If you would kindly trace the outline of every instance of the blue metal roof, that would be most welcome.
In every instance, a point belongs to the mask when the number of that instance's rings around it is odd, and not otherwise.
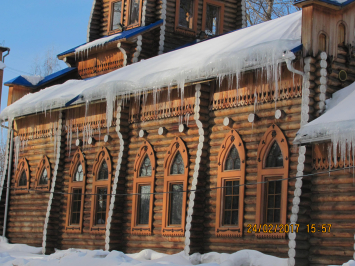
[[[163,24],[163,19],[160,20],[155,22],[150,24],[151,25],[139,27],[128,30],[112,35],[113,38],[106,42],[107,43],[108,43],[123,39],[127,39],[141,34],[150,30]],[[80,45],[57,55],[57,56],[61,56],[75,52],[75,50],[81,46],[86,44],[87,43]],[[105,38],[109,36],[105,36],[101,38]]]
[[[339,0],[317,0],[321,2],[322,2],[336,6],[342,7],[347,5],[355,1],[355,0],[348,0],[344,2],[341,3]],[[293,2],[295,3],[295,4],[307,1],[309,0],[297,0]]]
[[[47,76],[38,83],[39,84],[34,85],[28,81],[22,76],[19,76],[15,78],[4,83],[4,85],[8,85],[6,86],[13,85],[20,85],[28,87],[35,88],[43,85],[63,76],[68,73],[76,71],[77,68],[75,67],[69,67],[67,68],[66,68],[54,73]]]

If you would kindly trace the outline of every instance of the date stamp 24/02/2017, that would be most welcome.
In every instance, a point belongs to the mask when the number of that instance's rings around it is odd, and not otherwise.
[[[279,233],[298,233],[300,224],[264,224],[256,225],[258,224],[251,225],[253,224],[248,224],[247,227],[247,233],[264,233],[268,234]],[[306,228],[307,233],[330,233],[331,228],[333,224],[308,224],[307,223]]]

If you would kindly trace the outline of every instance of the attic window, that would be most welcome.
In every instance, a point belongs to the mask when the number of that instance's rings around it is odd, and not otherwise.
[[[212,0],[205,0],[203,6],[202,30],[203,32],[204,30],[207,35],[217,35],[223,33],[223,26],[224,8],[224,4],[220,2]]]
[[[129,9],[128,24],[126,25],[131,26],[138,26],[140,25],[141,15],[141,0],[131,0],[129,3]]]
[[[115,1],[111,3],[110,14],[110,21],[109,32],[114,32],[121,31],[122,29],[120,25],[121,23],[122,25],[122,12],[123,6],[122,1]]]

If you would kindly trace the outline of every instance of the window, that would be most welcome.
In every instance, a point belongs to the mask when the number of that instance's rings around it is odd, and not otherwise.
[[[319,36],[318,45],[318,51],[321,52],[326,52],[326,41],[327,39],[325,34],[323,33],[322,32]]]
[[[184,34],[191,35],[195,35],[197,27],[197,18],[198,0],[176,0],[176,5],[175,26],[175,31],[177,31]]]
[[[37,190],[44,190],[49,191],[50,189],[50,185],[51,169],[48,158],[47,156],[43,156],[42,160],[40,161],[38,166],[37,169],[35,188]]]
[[[141,12],[142,6],[142,0],[129,0],[128,3],[129,10],[127,16],[127,24],[128,28],[132,28],[138,26],[140,26],[141,22],[141,16],[142,10]]]
[[[131,234],[144,235],[150,235],[152,232],[152,227],[153,203],[154,197],[152,193],[154,193],[154,189],[155,171],[156,163],[153,149],[149,142],[144,141],[138,152],[136,156],[134,167],[133,195],[132,203],[133,209],[132,207]]]
[[[343,45],[345,44],[346,36],[346,29],[344,24],[342,23],[341,22],[338,26],[338,45]]]
[[[69,180],[67,204],[66,230],[66,232],[81,233],[83,225],[83,218],[84,200],[86,180],[86,165],[84,155],[79,148],[75,153],[72,160],[69,171]]]
[[[100,232],[105,231],[110,199],[111,187],[112,168],[112,164],[110,156],[106,148],[103,147],[97,155],[93,167],[93,182],[92,187],[91,214],[91,221],[90,228],[92,232]]]
[[[164,184],[163,207],[162,230],[162,234],[166,236],[183,236],[185,231],[186,203],[187,189],[188,175],[188,159],[187,150],[185,145],[181,138],[176,137],[169,147],[164,160]]]
[[[218,157],[218,166],[217,187],[221,188],[217,190],[216,213],[216,219],[215,232],[217,236],[230,237],[241,237],[243,233],[244,187],[245,179],[245,150],[244,145],[239,135],[235,130],[231,130],[227,135],[222,143]]]
[[[287,140],[278,126],[272,125],[264,135],[259,145],[257,155],[258,166],[257,189],[256,222],[256,224],[286,224],[287,206],[287,196],[288,180],[287,180],[289,168],[289,153]],[[258,233],[256,237],[272,237],[270,234]],[[285,233],[278,233],[276,232],[274,237],[282,238],[285,237]]]
[[[208,35],[215,35],[222,34],[223,32],[223,28],[224,8],[224,4],[220,2],[212,0],[205,0],[203,4],[203,10],[202,27],[202,31],[203,31]]]
[[[122,28],[121,27],[123,23],[123,16],[122,11],[124,7],[123,5],[123,1],[122,0],[120,1],[111,1],[110,6],[109,20],[108,33],[111,34],[121,31],[122,31]]]
[[[30,188],[30,177],[29,166],[27,160],[24,158],[20,160],[17,167],[15,178],[15,192],[18,194],[28,193],[28,191]]]

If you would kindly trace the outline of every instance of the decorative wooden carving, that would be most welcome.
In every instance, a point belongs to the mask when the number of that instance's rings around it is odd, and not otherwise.
[[[149,216],[147,220],[144,224],[140,223],[140,210],[139,206],[141,199],[142,195],[136,195],[141,192],[141,186],[150,186],[150,193],[153,193],[154,193],[154,185],[156,166],[156,162],[153,148],[148,141],[144,141],[136,156],[134,167],[133,195],[132,209],[131,232],[132,234],[141,235],[151,235],[152,231],[153,207],[154,195],[150,194],[149,203]]]
[[[215,232],[217,236],[226,237],[241,237],[243,233],[244,198],[245,168],[245,150],[243,142],[238,134],[235,130],[231,130],[226,136],[219,151],[218,160],[218,168],[217,187],[221,188],[226,186],[228,181],[230,183],[235,181],[239,182],[238,193],[235,193],[238,195],[238,224],[226,223],[224,213],[227,208],[232,209],[228,206],[226,206],[226,196],[227,188],[217,189],[216,214],[216,221]],[[227,161],[230,156],[232,149],[236,149],[239,157],[239,166],[233,167],[227,167]],[[230,168],[234,170],[225,170]],[[229,197],[233,200],[233,196]]]
[[[164,190],[163,203],[162,226],[162,234],[165,236],[184,236],[185,227],[187,196],[186,192],[182,192],[182,199],[181,224],[172,224],[170,219],[172,218],[171,206],[172,196],[175,193],[168,193],[173,191],[173,186],[178,185],[182,185],[182,190],[187,192],[188,181],[188,156],[186,146],[180,137],[175,137],[173,141],[170,145],[166,153],[164,161]],[[172,173],[172,167],[176,157],[180,155],[182,159],[183,167],[177,171],[177,175]]]
[[[280,193],[281,195],[279,211],[280,211],[280,220],[275,224],[286,224],[287,204],[287,199],[288,179],[287,181],[289,170],[289,153],[287,141],[282,131],[277,125],[274,124],[269,127],[259,144],[257,155],[258,172],[257,183],[257,191],[256,214],[256,225],[271,224],[266,220],[267,204],[268,186],[270,182],[274,182],[276,180],[285,179],[277,182],[281,182],[281,189]],[[270,161],[266,161],[271,154],[271,149],[276,147],[277,144],[282,153],[282,161],[274,165],[270,164]],[[277,232],[272,234],[260,232],[256,234],[257,237],[264,238],[284,238],[286,234]]]
[[[23,158],[19,161],[18,166],[16,171],[15,180],[15,193],[19,194],[23,194],[28,193],[30,186],[30,172],[28,163],[26,159],[27,158]],[[25,177],[26,179],[26,184],[24,181]]]
[[[79,148],[75,153],[72,160],[69,171],[69,177],[70,175],[68,192],[69,192],[67,200],[66,225],[66,232],[71,233],[81,233],[83,225],[83,214],[85,195],[85,189],[87,173],[86,168],[86,161],[82,152]],[[80,207],[79,214],[79,220],[77,216],[74,223],[73,218],[73,208],[74,204],[77,204],[75,211],[78,212],[77,207]],[[81,197],[79,197],[78,193],[81,193]],[[77,201],[81,200],[80,205]],[[74,201],[75,199],[76,203]]]
[[[38,190],[48,191],[50,190],[51,178],[51,169],[48,157],[44,155],[42,159],[39,163],[37,169],[37,171],[35,181],[35,189]],[[46,175],[47,181],[46,183],[43,182],[44,180],[41,181],[42,175],[44,178],[44,175]]]
[[[108,213],[110,202],[111,184],[112,174],[112,161],[108,151],[105,147],[102,147],[96,156],[95,161],[93,167],[93,182],[92,187],[91,208],[90,231],[93,233],[100,233],[105,231]],[[106,211],[105,220],[102,219],[98,220],[96,216],[99,206],[96,204],[100,193],[107,194],[102,197],[102,201],[106,200]],[[108,174],[106,178],[99,180],[100,169],[106,162]],[[102,192],[106,191],[106,193]]]

